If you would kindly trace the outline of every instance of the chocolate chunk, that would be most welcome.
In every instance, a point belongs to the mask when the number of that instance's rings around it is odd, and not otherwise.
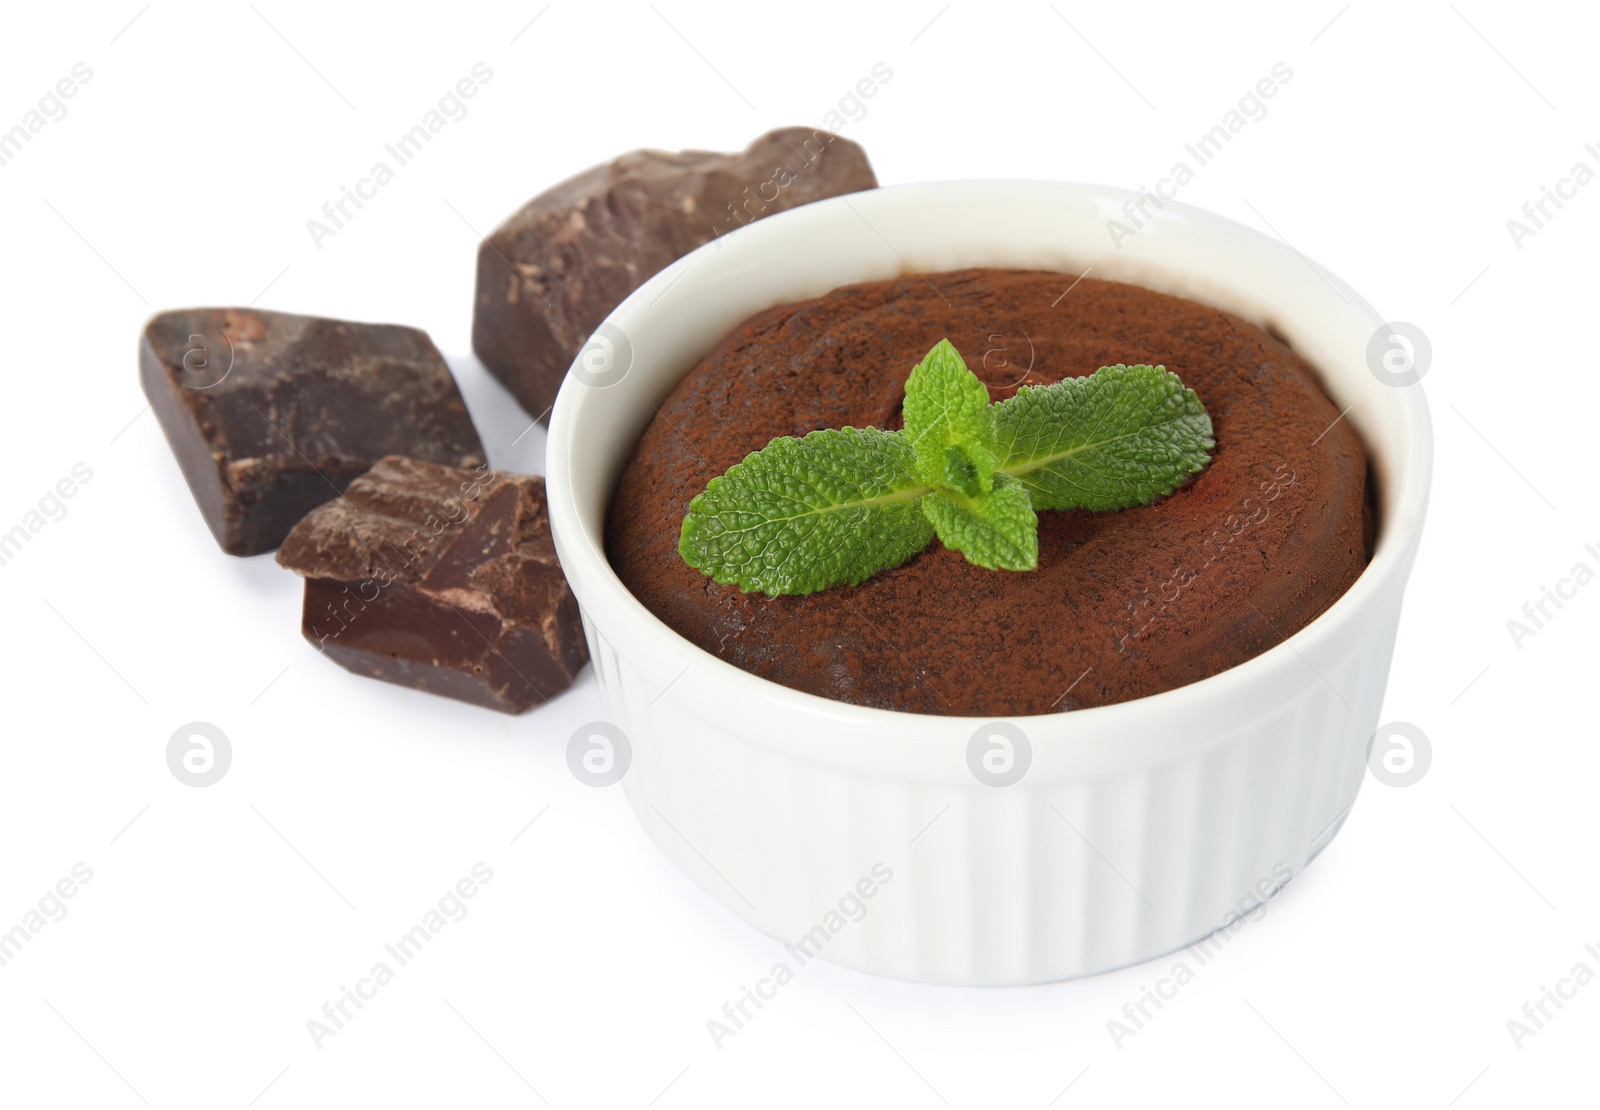
[[[487,457],[448,367],[425,332],[409,327],[365,324],[247,309],[212,308],[167,312],[153,317],[144,329],[140,355],[142,385],[205,519],[224,552],[246,556],[274,549],[304,513],[331,499],[380,458],[393,453],[470,468]]]
[[[351,483],[343,497],[315,509],[294,528],[277,554],[277,562],[307,578],[301,627],[305,638],[351,672],[512,713],[520,713],[567,688],[588,658],[576,604],[559,565],[550,533],[543,479],[492,470],[455,468],[396,456],[383,459]]]
[[[570,179],[538,196],[500,226],[479,247],[473,341],[478,358],[511,390],[526,410],[544,420],[568,368],[608,313],[647,279],[686,253],[755,219],[821,199],[876,187],[877,181],[861,147],[828,132],[798,127],[776,130],[758,138],[742,153],[634,151]],[[597,352],[597,376],[625,374],[627,353],[610,348]]]

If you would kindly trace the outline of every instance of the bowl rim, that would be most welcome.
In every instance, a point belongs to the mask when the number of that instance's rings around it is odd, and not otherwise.
[[[602,388],[590,386],[568,373],[553,405],[547,440],[546,484],[552,527],[560,558],[581,610],[599,614],[602,626],[626,621],[631,642],[670,652],[713,675],[719,692],[739,693],[741,702],[758,699],[818,721],[851,726],[851,744],[870,744],[874,738],[907,736],[906,727],[965,738],[976,724],[1008,721],[1026,727],[1035,746],[1059,734],[1067,738],[1196,713],[1215,720],[1219,708],[1294,668],[1309,666],[1305,655],[1352,623],[1368,619],[1409,573],[1420,538],[1432,478],[1432,424],[1421,384],[1385,390],[1405,432],[1404,442],[1376,443],[1362,435],[1370,467],[1378,458],[1399,469],[1400,497],[1379,496],[1376,550],[1356,581],[1312,621],[1279,643],[1218,673],[1175,688],[1111,704],[1038,714],[944,715],[862,706],[795,689],[736,667],[687,640],[645,607],[618,577],[605,555],[603,536],[586,528],[575,504],[574,455],[586,420],[597,418],[600,394],[630,387],[627,380]],[[977,199],[997,202],[1046,190],[1115,202],[1138,201],[1144,194],[1114,186],[1035,179],[981,179],[900,184],[814,202],[766,216],[700,247],[654,274],[606,316],[604,323],[627,329],[627,321],[658,311],[653,306],[689,269],[716,266],[715,255],[734,239],[753,249],[808,222],[825,220],[845,206],[894,204],[900,201]],[[1227,217],[1178,201],[1165,201],[1164,212],[1299,258],[1356,312],[1382,323],[1385,319],[1349,285],[1287,243]],[[775,742],[771,745],[794,751],[795,745]],[[818,743],[814,756],[834,744]]]

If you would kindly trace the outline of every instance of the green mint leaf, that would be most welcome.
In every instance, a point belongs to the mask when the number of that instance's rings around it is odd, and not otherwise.
[[[1037,519],[1027,489],[1016,480],[997,475],[991,492],[973,497],[954,491],[939,491],[928,494],[922,501],[922,510],[944,546],[961,551],[968,561],[984,568],[1024,571],[1036,569],[1038,560]]]
[[[691,503],[680,533],[679,552],[689,564],[723,584],[772,595],[812,593],[839,584],[856,585],[877,572],[901,564],[928,545],[934,528],[918,507],[929,486],[917,476],[910,441],[895,432],[847,428],[776,439],[714,479]]]
[[[1025,387],[994,408],[1000,461],[996,472],[1016,479],[1029,491],[1035,510],[1066,509],[1112,510],[1146,504],[1169,493],[1209,462],[1209,450],[1215,446],[1210,419],[1194,392],[1163,367],[1118,365],[1101,368],[1087,378],[1068,378],[1047,387]]]
[[[995,465],[995,420],[986,386],[970,371],[952,344],[943,338],[913,370],[906,386],[904,408],[905,434],[916,454],[916,472],[930,487],[949,486],[973,497],[991,490]]]

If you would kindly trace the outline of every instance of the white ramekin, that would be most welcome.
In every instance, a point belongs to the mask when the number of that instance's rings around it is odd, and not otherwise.
[[[790,962],[813,956],[888,976],[957,984],[1020,984],[1075,977],[1134,963],[1183,946],[1228,923],[1301,870],[1336,834],[1359,791],[1384,694],[1406,580],[1417,550],[1430,481],[1432,432],[1420,388],[1383,382],[1369,365],[1368,344],[1384,320],[1350,288],[1279,241],[1223,218],[1173,202],[1118,249],[1107,229],[1139,195],[1102,187],[1040,182],[956,182],[889,187],[801,207],[754,223],[693,252],[645,283],[602,324],[605,358],[579,359],[555,403],[548,440],[548,494],[556,548],[580,605],[609,722],[627,737],[632,759],[623,781],[634,810],[663,852],[727,909],[794,947]],[[811,298],[843,284],[977,266],[1038,268],[1132,283],[1217,306],[1270,329],[1318,368],[1333,399],[1363,436],[1377,470],[1380,528],[1371,565],[1334,606],[1285,642],[1221,674],[1153,697],[1066,713],[1003,719],[1025,736],[1025,776],[1009,787],[986,784],[969,766],[969,750],[994,747],[992,721],[861,708],[789,689],[731,666],[683,639],[645,609],[613,573],[602,546],[605,508],[629,451],[670,387],[738,322],[771,305]]]

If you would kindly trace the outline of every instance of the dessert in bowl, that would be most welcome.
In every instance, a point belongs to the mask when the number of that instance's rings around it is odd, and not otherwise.
[[[1367,565],[1371,517],[1364,448],[1301,358],[1261,329],[1229,313],[1140,287],[1045,271],[970,269],[847,286],[810,300],[774,307],[746,321],[674,386],[629,456],[604,527],[608,559],[626,586],[660,619],[709,653],[792,688],[879,708],[970,716],[1049,713],[1121,701],[1180,686],[1240,663],[1303,627],[1341,595]],[[842,426],[894,429],[901,425],[908,365],[946,333],[995,402],[1117,362],[1160,363],[1196,392],[1213,427],[1215,450],[1208,465],[1171,496],[1118,511],[1040,513],[1036,570],[996,574],[937,544],[857,585],[780,598],[705,582],[679,552],[679,526],[696,492],[772,439]],[[1104,463],[1088,458],[1074,481],[1102,475]]]
[[[581,609],[608,718],[632,752],[623,788],[659,846],[723,905],[802,953],[889,975],[952,983],[1028,983],[1073,977],[1138,961],[1192,942],[1275,891],[1330,841],[1354,803],[1382,699],[1404,586],[1421,530],[1431,461],[1427,412],[1418,387],[1392,388],[1367,366],[1368,343],[1383,319],[1354,292],[1272,238],[1176,203],[1119,250],[1105,230],[1129,194],[1090,186],[999,182],[897,186],[824,201],[760,221],[681,258],[619,305],[563,387],[550,422],[548,492],[556,547]],[[850,424],[894,428],[907,369],[947,335],[997,398],[1116,362],[1162,362],[1198,392],[1217,422],[1212,465],[1163,500],[1115,513],[1041,513],[1038,571],[985,571],[936,546],[860,585],[774,599],[718,584],[677,559],[677,518],[706,481],[773,437]]]

